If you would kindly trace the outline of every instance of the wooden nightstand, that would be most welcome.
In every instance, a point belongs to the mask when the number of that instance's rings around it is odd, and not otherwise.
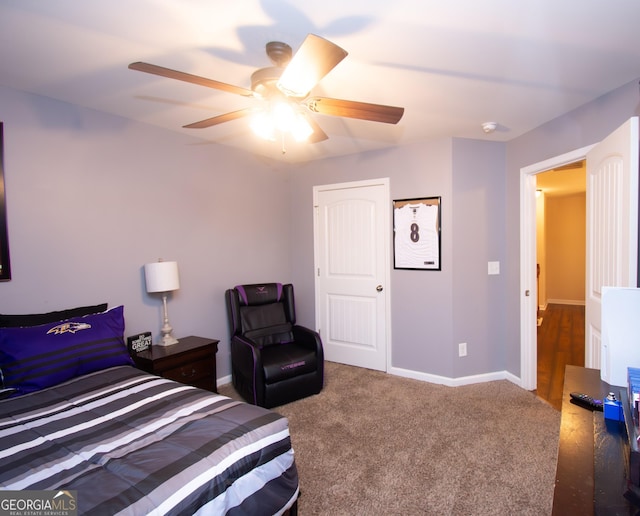
[[[209,339],[193,336],[178,339],[177,344],[165,347],[154,345],[149,349],[141,352],[133,357],[138,368],[150,373],[217,393],[216,370],[216,354],[219,341],[214,339]]]

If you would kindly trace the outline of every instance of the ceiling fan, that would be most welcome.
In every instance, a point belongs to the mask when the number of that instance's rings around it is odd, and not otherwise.
[[[246,108],[213,117],[183,126],[187,128],[206,128],[248,116],[256,115],[252,126],[256,132],[260,132],[259,122],[279,110],[285,112],[284,121],[267,121],[267,127],[262,129],[264,137],[273,139],[274,129],[289,130],[295,137],[297,128],[306,136],[306,140],[313,143],[329,138],[309,114],[313,113],[394,124],[403,116],[405,108],[315,96],[309,96],[312,88],[340,62],[347,56],[347,52],[330,41],[309,33],[294,56],[290,45],[280,42],[268,42],[265,51],[275,66],[258,69],[251,75],[251,90],[241,87],[143,62],[134,62],[129,65],[130,69],[213,88],[231,93],[266,100],[265,108]]]

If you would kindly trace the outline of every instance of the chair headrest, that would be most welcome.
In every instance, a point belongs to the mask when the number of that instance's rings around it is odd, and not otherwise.
[[[283,291],[283,287],[281,283],[266,283],[264,284],[259,284],[239,285],[235,287],[239,295],[241,305],[253,306],[281,301]]]

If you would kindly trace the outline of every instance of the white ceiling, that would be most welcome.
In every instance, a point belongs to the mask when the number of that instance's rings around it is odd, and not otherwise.
[[[324,0],[320,2],[257,0],[0,0],[0,84],[195,136],[205,141],[241,148],[257,154],[293,162],[330,157],[449,136],[508,141],[611,90],[640,77],[640,2],[633,0],[480,0]],[[249,88],[252,71],[270,64],[264,49],[269,40],[285,41],[296,50],[308,33],[315,33],[343,47],[349,54],[312,92],[317,95],[405,107],[405,117],[396,125],[313,115],[330,139],[316,144],[286,142],[287,153],[282,156],[280,143],[260,142],[250,132],[246,118],[205,129],[182,129],[183,125],[252,105],[252,99],[127,69],[129,62],[143,61]],[[485,135],[480,125],[488,120],[499,123],[496,132]]]

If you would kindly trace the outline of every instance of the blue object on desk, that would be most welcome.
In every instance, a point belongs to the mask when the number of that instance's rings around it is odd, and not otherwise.
[[[614,393],[610,393],[603,401],[604,418],[617,421],[624,421],[624,414],[622,405],[621,401],[617,400]]]

